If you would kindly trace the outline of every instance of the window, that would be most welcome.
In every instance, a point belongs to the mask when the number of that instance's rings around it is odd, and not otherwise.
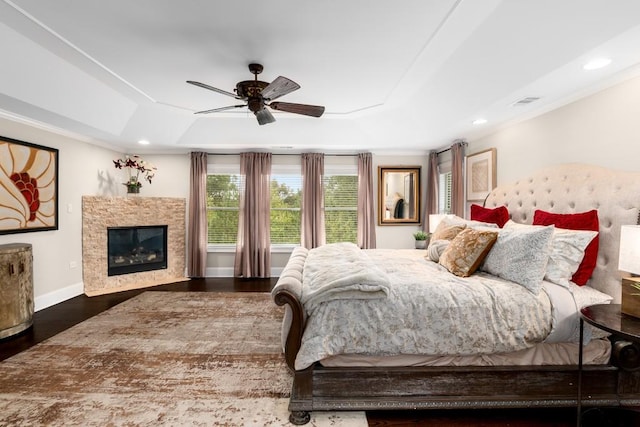
[[[221,245],[235,245],[237,238],[240,192],[244,185],[240,173],[214,173],[207,176],[208,244]],[[270,215],[272,244],[300,244],[301,175],[297,174],[282,173],[271,176],[271,210]]]
[[[237,237],[240,190],[244,184],[239,173],[239,165],[215,165],[215,173],[209,172],[207,179],[208,245],[235,245]],[[343,241],[357,242],[357,166],[325,166],[325,175],[323,181],[324,195],[326,239],[327,243]],[[270,215],[271,231],[271,244],[276,245],[300,245],[302,178],[299,165],[273,165],[272,167],[271,184],[271,210]]]
[[[223,245],[235,244],[237,239],[239,204],[240,189],[242,186],[241,178],[239,173],[221,173],[219,174],[208,174],[207,179],[207,211],[208,233],[208,244],[214,244]]]
[[[439,184],[438,195],[438,212],[442,214],[443,213],[451,213],[452,177],[452,171],[447,172],[441,173],[440,172],[438,186]]]
[[[294,168],[276,168],[276,174],[272,168],[271,183],[271,210],[270,214],[271,232],[271,244],[282,244],[299,245],[301,240],[300,236],[301,222],[301,218],[302,178],[300,172],[300,166]]]
[[[356,243],[357,239],[357,198],[358,180],[357,173],[340,172],[336,172],[328,174],[325,172],[323,183],[325,210],[325,217],[326,243],[334,243],[344,241]]]

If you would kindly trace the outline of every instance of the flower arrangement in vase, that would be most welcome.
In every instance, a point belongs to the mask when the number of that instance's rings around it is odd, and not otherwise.
[[[127,155],[123,158],[114,160],[114,166],[118,169],[126,168],[128,172],[128,181],[122,184],[127,187],[127,193],[138,193],[142,184],[140,180],[142,173],[142,178],[146,180],[151,184],[152,180],[155,175],[156,167],[145,161],[138,155]]]

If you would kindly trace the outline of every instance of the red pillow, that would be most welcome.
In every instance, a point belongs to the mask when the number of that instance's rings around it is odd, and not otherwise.
[[[501,229],[509,219],[509,214],[508,209],[504,206],[500,206],[493,209],[487,208],[481,206],[476,204],[472,204],[470,208],[471,220],[497,224]]]
[[[599,232],[599,223],[597,211],[593,210],[587,212],[572,214],[559,214],[536,210],[534,213],[533,225],[554,225],[559,228],[575,230],[586,230]],[[575,284],[581,286],[585,285],[591,276],[596,265],[599,245],[599,235],[597,235],[586,248],[584,257],[578,269],[573,275],[572,280]]]

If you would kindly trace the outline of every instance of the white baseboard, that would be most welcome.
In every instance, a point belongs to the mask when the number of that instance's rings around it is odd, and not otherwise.
[[[80,282],[52,292],[34,298],[34,311],[38,311],[49,307],[84,293],[84,284]]]
[[[213,268],[206,268],[205,273],[205,277],[234,277],[234,268],[232,267],[215,267]]]

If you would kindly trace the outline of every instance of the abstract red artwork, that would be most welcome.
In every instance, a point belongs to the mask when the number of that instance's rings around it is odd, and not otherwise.
[[[35,231],[58,230],[58,150],[34,144],[3,137],[0,137],[0,234],[6,234]]]

